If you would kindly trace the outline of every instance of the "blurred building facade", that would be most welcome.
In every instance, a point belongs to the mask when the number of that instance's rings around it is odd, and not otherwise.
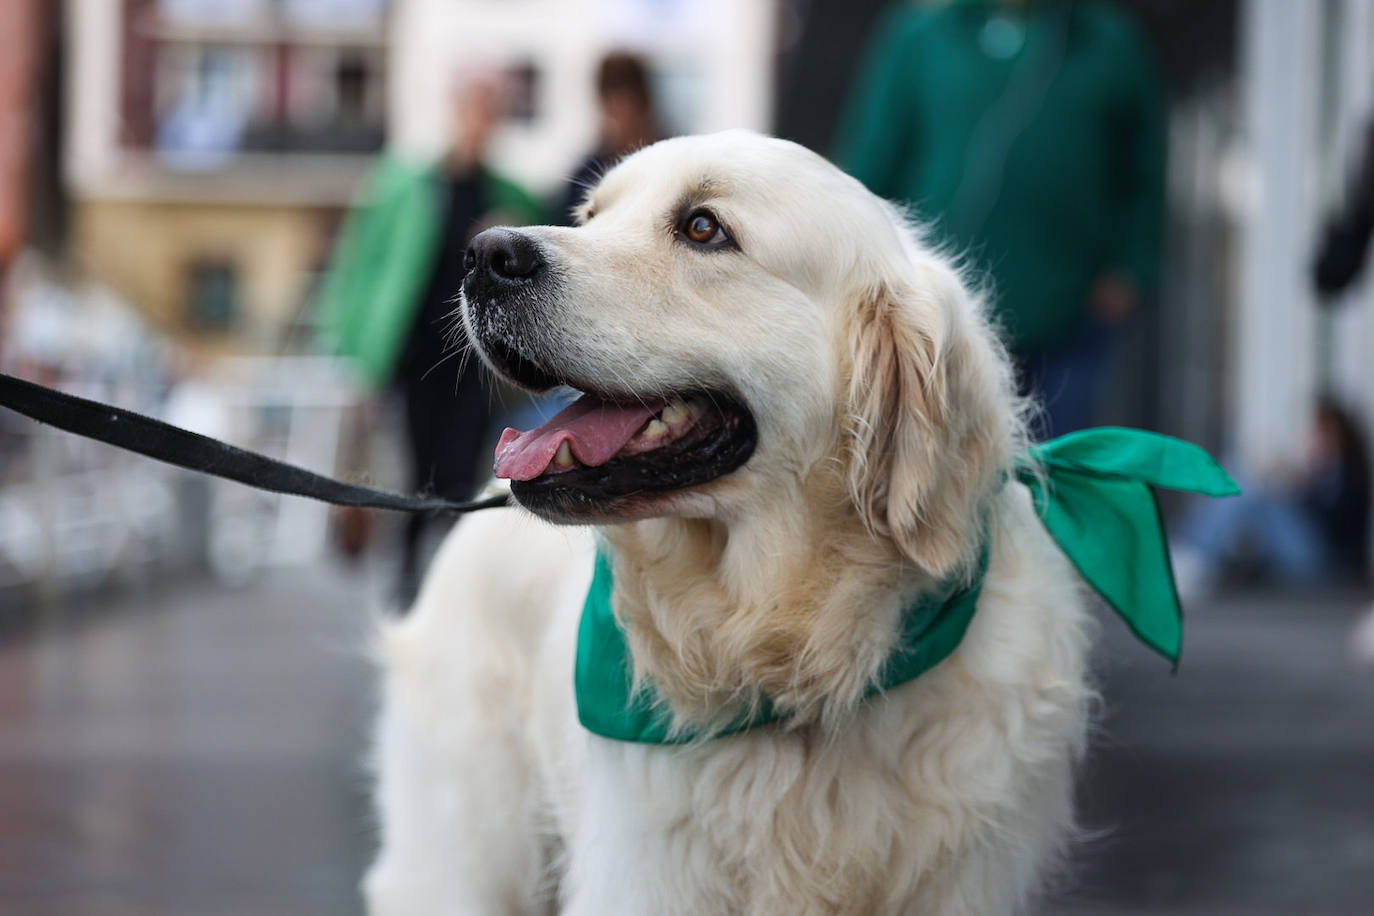
[[[648,57],[670,130],[686,132],[741,126],[767,130],[772,120],[774,0],[527,0],[517,5],[473,0],[66,0],[65,32],[68,51],[65,175],[73,200],[72,254],[78,269],[116,287],[166,332],[237,350],[269,350],[305,305],[340,212],[349,203],[373,155],[385,147],[409,157],[437,156],[448,137],[453,86],[467,71],[496,69],[508,73],[517,98],[496,140],[493,163],[538,194],[559,187],[592,140],[596,127],[593,75],[600,56],[612,48],[639,51]]]
[[[705,131],[736,125],[776,131],[828,152],[837,109],[865,35],[885,0],[100,0],[64,0],[62,28],[66,91],[63,163],[71,203],[70,251],[79,270],[114,287],[167,331],[261,351],[308,301],[313,272],[326,254],[332,227],[379,147],[421,158],[438,153],[450,126],[448,103],[455,81],[475,69],[503,69],[517,90],[513,115],[495,138],[495,164],[539,193],[559,185],[597,129],[592,77],[598,58],[610,48],[637,50],[650,60],[668,131]],[[1148,425],[1229,450],[1251,467],[1293,457],[1315,392],[1332,388],[1374,420],[1374,305],[1363,282],[1331,310],[1317,309],[1309,270],[1322,219],[1338,205],[1374,101],[1374,0],[1119,0],[1147,25],[1172,88],[1169,267],[1160,306],[1141,324],[1113,386],[1121,406],[1109,419]]]
[[[17,0],[0,8],[0,272],[10,262],[22,244],[27,231],[28,186],[30,178],[29,146],[37,118],[33,103],[40,10],[35,0]]]
[[[455,80],[468,68],[497,68],[510,74],[519,94],[513,115],[495,140],[494,157],[500,167],[538,192],[559,186],[596,140],[598,118],[593,86],[597,63],[610,50],[626,50],[642,54],[648,62],[665,129],[671,133],[708,132],[736,126],[768,131],[773,124],[777,0],[524,0],[517,4],[475,0],[398,0],[394,5],[394,63],[391,92],[395,147],[419,155],[437,154],[445,142],[450,94]]]
[[[73,197],[72,250],[78,268],[118,288],[161,328],[176,335],[243,343],[267,340],[297,308],[305,292],[309,269],[319,260],[329,213],[345,205],[383,137],[386,9],[383,0],[68,0],[65,22],[68,48],[66,177]]]

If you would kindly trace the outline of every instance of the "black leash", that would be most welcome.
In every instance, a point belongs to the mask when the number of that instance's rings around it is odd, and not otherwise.
[[[176,466],[282,494],[302,496],[338,505],[374,508],[406,512],[466,512],[507,505],[510,497],[503,495],[463,502],[433,497],[407,496],[341,482],[130,411],[65,393],[0,373],[0,405],[62,430],[122,448]]]

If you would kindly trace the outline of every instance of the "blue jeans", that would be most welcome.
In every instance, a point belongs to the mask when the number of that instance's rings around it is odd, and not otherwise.
[[[1310,584],[1330,573],[1335,564],[1319,526],[1294,495],[1276,488],[1244,480],[1242,475],[1236,475],[1242,485],[1243,495],[1225,499],[1209,499],[1197,503],[1184,521],[1181,532],[1183,544],[1194,550],[1212,574],[1219,573],[1227,562],[1238,558],[1243,550],[1277,581],[1289,584]]]

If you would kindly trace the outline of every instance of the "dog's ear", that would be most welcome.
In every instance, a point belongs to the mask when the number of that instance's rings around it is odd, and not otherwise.
[[[849,356],[847,446],[849,491],[865,524],[876,534],[890,537],[904,555],[931,576],[942,578],[969,570],[979,553],[987,499],[999,480],[1019,439],[1020,422],[1006,358],[983,319],[978,304],[949,265],[905,239],[903,264],[859,295],[849,317]]]

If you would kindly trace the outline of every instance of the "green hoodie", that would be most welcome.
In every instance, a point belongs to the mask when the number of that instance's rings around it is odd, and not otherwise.
[[[1101,274],[1118,270],[1128,276],[1146,299],[1156,293],[1163,204],[1164,120],[1160,87],[1146,42],[1128,19],[1105,3],[1088,0],[1040,0],[1024,6],[981,0],[964,0],[933,9],[895,4],[876,27],[851,96],[837,145],[837,161],[878,195],[911,203],[918,218],[934,225],[936,236],[992,279],[996,310],[1013,351],[1024,354],[1050,348],[1064,341],[1084,320],[1090,287]]]
[[[381,386],[389,382],[397,359],[413,323],[424,288],[434,268],[442,234],[438,163],[420,167],[387,155],[377,163],[339,234],[318,302],[322,343],[326,350],[351,358],[372,382]],[[537,204],[520,187],[489,170],[483,170],[483,193],[490,211],[522,224],[539,222],[544,215]]]

